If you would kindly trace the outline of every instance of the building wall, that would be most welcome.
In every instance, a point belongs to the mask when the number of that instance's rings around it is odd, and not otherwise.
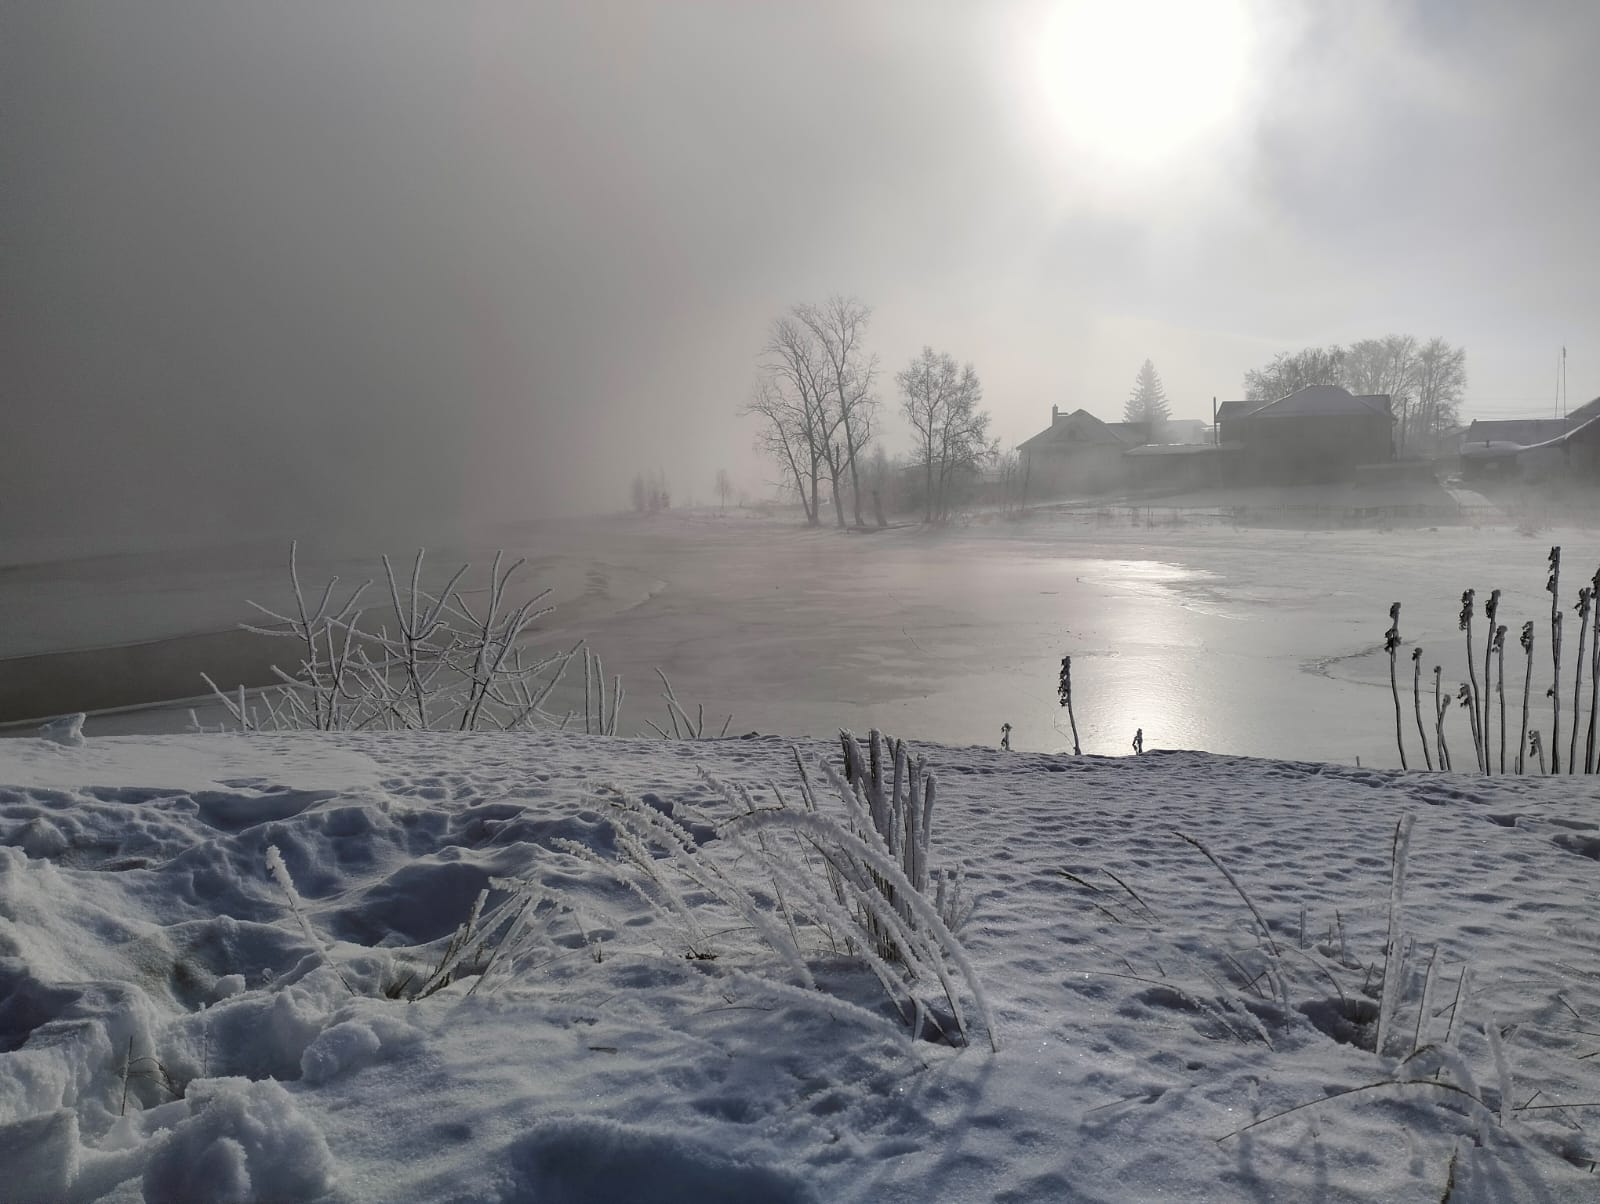
[[[1247,471],[1257,479],[1279,483],[1307,481],[1325,482],[1351,479],[1356,465],[1388,462],[1394,459],[1392,424],[1384,415],[1310,415],[1289,417],[1236,419],[1226,424],[1224,438],[1241,440],[1246,446]]]
[[[1101,493],[1125,487],[1130,479],[1121,447],[1104,444],[1084,444],[1065,448],[1058,446],[1030,452],[1029,492],[1038,495],[1083,495]]]

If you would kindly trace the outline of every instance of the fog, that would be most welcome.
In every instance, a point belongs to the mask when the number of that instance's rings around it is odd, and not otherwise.
[[[1600,166],[1590,124],[1600,93],[1587,53],[1600,35],[1600,11],[1588,5],[1278,5],[1129,5],[1127,17],[1073,4],[669,5],[154,3],[10,4],[0,54],[0,138],[6,169],[0,387],[6,406],[0,533],[81,537],[119,548],[177,538],[614,510],[636,471],[661,469],[682,498],[708,499],[718,467],[756,496],[778,477],[750,448],[755,428],[738,416],[769,321],[790,304],[844,291],[874,306],[870,345],[887,369],[880,391],[894,411],[892,373],[927,343],[977,365],[1003,446],[1038,431],[1052,403],[1116,417],[1140,361],[1155,358],[1178,417],[1200,417],[1276,351],[1402,329],[1444,336],[1468,351],[1466,416],[1548,412],[1561,345],[1574,400],[1600,392],[1600,301],[1591,215]],[[891,417],[884,440],[901,451],[906,434]]]

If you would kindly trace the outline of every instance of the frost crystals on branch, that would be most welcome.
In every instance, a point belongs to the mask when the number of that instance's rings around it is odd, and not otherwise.
[[[435,591],[423,587],[424,551],[417,551],[407,582],[402,583],[388,557],[382,557],[391,611],[387,621],[369,620],[358,604],[371,581],[356,588],[340,606],[333,603],[339,577],[330,578],[315,606],[308,606],[298,570],[296,544],[290,544],[290,577],[295,605],[287,615],[252,602],[273,626],[240,625],[252,634],[298,641],[302,657],[293,672],[272,666],[280,685],[257,692],[257,705],[250,705],[241,686],[236,698],[224,693],[209,676],[201,675],[240,730],[488,729],[508,730],[561,721],[542,709],[583,642],[565,652],[531,657],[522,645],[532,624],[554,608],[542,604],[551,592],[545,589],[513,605],[509,597],[511,580],[524,559],[503,567],[503,553],[496,553],[481,602],[472,602],[460,585],[470,566],[462,565]],[[615,732],[620,683],[609,716],[600,708],[601,730]]]

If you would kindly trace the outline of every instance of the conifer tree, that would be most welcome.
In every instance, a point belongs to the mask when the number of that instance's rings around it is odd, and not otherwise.
[[[1159,376],[1151,360],[1147,359],[1138,372],[1134,389],[1125,406],[1123,421],[1145,423],[1147,436],[1154,440],[1161,427],[1170,417],[1169,404]]]

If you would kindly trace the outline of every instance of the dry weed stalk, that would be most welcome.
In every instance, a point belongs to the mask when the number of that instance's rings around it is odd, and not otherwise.
[[[1561,623],[1563,618],[1559,601],[1559,586],[1561,555],[1561,549],[1558,545],[1551,548],[1548,556],[1549,566],[1546,588],[1551,596],[1551,618],[1553,679],[1557,686],[1551,693],[1553,710],[1551,741],[1551,771],[1558,775],[1561,771],[1559,742],[1561,717],[1560,704]]]

